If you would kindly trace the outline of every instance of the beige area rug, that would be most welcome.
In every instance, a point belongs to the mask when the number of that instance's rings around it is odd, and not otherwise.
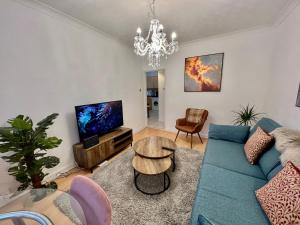
[[[132,150],[127,151],[114,159],[110,162],[94,171],[92,178],[95,181],[105,190],[111,200],[113,212],[112,215],[112,225],[188,225],[199,176],[199,172],[203,156],[198,151],[187,149],[176,149],[176,171],[168,171],[171,182],[169,189],[159,195],[152,196],[143,194],[137,190],[134,184],[134,180],[133,169],[131,163],[134,153]],[[82,224],[76,218],[72,212],[68,200],[63,194],[55,200],[56,206],[72,220],[76,224]],[[153,177],[139,177],[138,183],[142,187],[147,187],[149,191],[154,190],[161,186],[162,179],[159,176]]]

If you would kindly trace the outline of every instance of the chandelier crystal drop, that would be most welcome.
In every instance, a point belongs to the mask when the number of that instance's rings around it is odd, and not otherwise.
[[[172,54],[178,50],[178,41],[175,40],[177,36],[175,32],[172,32],[171,37],[171,42],[168,42],[167,38],[166,33],[163,32],[164,28],[155,15],[155,7],[154,9],[155,0],[150,4],[150,9],[152,17],[150,24],[150,28],[148,34],[146,38],[142,37],[142,31],[140,27],[137,28],[137,33],[134,39],[134,43],[135,53],[140,56],[144,56],[148,53],[148,64],[154,68],[158,68],[160,65],[160,58],[165,56],[167,59],[167,56]]]

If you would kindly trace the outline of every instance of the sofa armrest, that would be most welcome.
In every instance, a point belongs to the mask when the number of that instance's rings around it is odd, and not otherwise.
[[[180,118],[176,120],[176,126],[182,126],[186,124],[186,118]]]
[[[240,126],[224,125],[220,125],[210,124],[209,129],[209,138],[213,139],[229,141],[243,144],[247,141],[249,134],[250,127],[248,126]]]

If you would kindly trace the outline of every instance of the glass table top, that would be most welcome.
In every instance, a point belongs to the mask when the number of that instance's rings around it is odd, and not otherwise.
[[[12,197],[10,202],[0,208],[0,214],[16,211],[29,211],[39,213],[47,217],[54,224],[65,225],[69,225],[78,224],[76,225],[84,224],[85,220],[83,211],[76,199],[66,192],[50,189],[34,189],[32,190],[28,190],[17,194],[16,196]],[[40,223],[27,219],[23,219],[24,225],[31,224],[35,225]],[[14,224],[11,219],[7,220],[0,221],[0,225],[10,225]]]

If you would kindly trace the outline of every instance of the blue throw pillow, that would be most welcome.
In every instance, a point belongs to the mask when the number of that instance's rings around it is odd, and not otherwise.
[[[214,225],[209,221],[207,221],[209,220],[202,215],[200,214],[199,213],[197,225]]]
[[[222,140],[230,141],[243,144],[247,141],[249,134],[250,127],[248,126],[240,126],[224,125],[220,125],[210,124],[209,129],[209,138],[215,139]]]

